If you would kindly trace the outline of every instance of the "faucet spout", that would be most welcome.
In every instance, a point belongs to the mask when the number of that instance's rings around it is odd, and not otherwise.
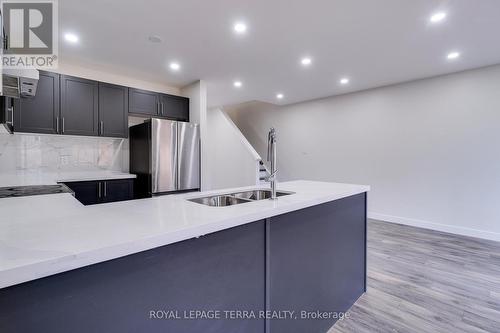
[[[268,135],[268,144],[267,157],[267,161],[269,161],[271,165],[271,169],[269,177],[268,176],[266,180],[270,182],[272,194],[270,200],[277,200],[276,189],[276,175],[278,170],[276,168],[276,159],[277,161],[276,152],[276,131],[274,128],[270,128]]]

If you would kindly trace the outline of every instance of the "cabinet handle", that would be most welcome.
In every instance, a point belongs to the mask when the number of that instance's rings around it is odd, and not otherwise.
[[[103,121],[100,121],[100,135],[104,135],[104,126]]]
[[[98,182],[98,198],[101,198],[102,194],[101,187],[102,183],[100,182]]]
[[[14,126],[14,106],[10,106],[7,110],[11,112],[11,116],[10,121],[7,121],[5,122],[13,126]]]
[[[66,118],[62,117],[62,134],[64,134],[65,130],[65,119]]]
[[[58,135],[60,131],[59,124],[59,117],[56,117],[56,132]]]
[[[104,186],[104,197],[108,196],[107,195],[107,182],[103,182]]]
[[[161,112],[162,116],[165,116],[164,111],[164,103],[161,103]]]

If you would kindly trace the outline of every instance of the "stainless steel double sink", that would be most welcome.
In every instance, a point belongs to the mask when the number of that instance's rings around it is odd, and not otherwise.
[[[245,191],[226,194],[223,194],[205,197],[196,198],[188,199],[189,201],[214,207],[219,207],[230,206],[250,202],[267,199],[271,198],[271,190],[263,189],[259,189],[257,190]],[[277,191],[276,193],[277,197],[293,194],[296,192],[282,191]]]

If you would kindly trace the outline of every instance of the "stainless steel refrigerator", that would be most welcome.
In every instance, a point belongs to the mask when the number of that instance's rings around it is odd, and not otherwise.
[[[130,172],[137,175],[135,187],[136,197],[146,197],[158,194],[180,191],[192,191],[200,189],[200,132],[197,124],[152,118],[143,123],[130,127]]]

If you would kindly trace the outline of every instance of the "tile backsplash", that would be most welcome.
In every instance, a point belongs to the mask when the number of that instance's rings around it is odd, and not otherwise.
[[[97,171],[102,170],[128,172],[128,140],[115,138],[104,138],[31,134],[0,134],[0,172],[33,171],[61,172],[82,171]]]

